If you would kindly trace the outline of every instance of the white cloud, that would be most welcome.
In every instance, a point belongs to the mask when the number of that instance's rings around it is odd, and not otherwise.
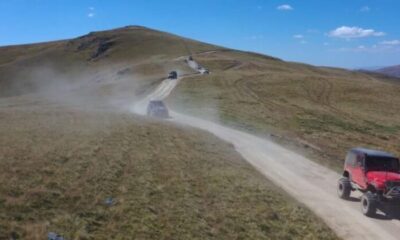
[[[372,9],[369,8],[369,6],[362,6],[364,7],[360,8],[360,11],[363,12],[368,12]]]
[[[295,34],[297,35],[293,35],[293,38],[299,39],[303,39],[304,37],[304,36],[300,34]]]
[[[295,9],[291,6],[287,4],[284,4],[277,7],[278,10],[282,10],[287,11],[293,10]]]
[[[88,12],[87,17],[91,18],[95,17],[95,8],[93,6],[89,6],[91,7],[88,7],[89,13]]]
[[[392,40],[388,41],[384,41],[380,42],[380,44],[385,45],[393,45],[391,46],[396,45],[400,45],[400,40]]]
[[[332,51],[347,52],[371,52],[371,49],[366,47],[362,45],[359,46],[351,48],[347,48],[345,47],[334,50]]]
[[[337,49],[332,49],[331,51],[347,52],[364,53],[392,53],[395,51],[399,51],[400,49],[400,47],[391,45],[377,45],[375,44],[371,46],[360,45],[356,47],[344,47]]]
[[[246,37],[246,39],[253,40],[259,40],[264,39],[264,36],[262,35],[251,35],[253,36]]]
[[[383,32],[378,32],[373,29],[365,29],[357,27],[340,26],[334,30],[333,30],[328,33],[328,36],[333,37],[348,39],[355,38],[361,38],[375,36],[375,37],[379,36],[383,36],[386,34]]]

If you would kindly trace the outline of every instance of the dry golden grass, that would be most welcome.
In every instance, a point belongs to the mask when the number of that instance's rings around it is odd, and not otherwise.
[[[261,57],[253,54],[230,51],[222,51],[214,53],[197,55],[196,59],[213,72],[210,76],[203,76],[182,81],[170,102],[179,109],[199,116],[216,118],[226,124],[258,134],[266,136],[273,135],[277,141],[290,143],[291,142],[310,153],[316,153],[319,160],[336,169],[340,169],[346,149],[356,146],[363,146],[382,149],[393,152],[400,156],[399,140],[400,122],[400,98],[398,94],[400,90],[400,84],[394,79],[380,78],[380,76],[329,68],[318,68],[306,65],[286,62]]]
[[[170,71],[176,69],[184,73],[188,71],[183,61],[176,61],[177,57],[194,53],[197,60],[212,71],[212,75],[186,78],[168,101],[173,108],[213,120],[263,136],[271,136],[278,141],[288,144],[337,170],[341,167],[343,155],[348,148],[361,145],[379,148],[400,154],[398,144],[400,131],[398,85],[391,79],[376,80],[379,76],[285,62],[266,56],[230,50],[143,28],[131,27],[90,34],[80,38],[50,43],[0,48],[0,169],[5,169],[0,176],[0,239],[8,239],[13,232],[21,239],[43,239],[48,231],[58,232],[71,239],[335,239],[334,235],[321,221],[266,180],[238,156],[231,146],[205,133],[154,121],[145,122],[141,119],[116,111],[121,103],[128,103],[138,96],[146,95]],[[113,44],[108,50],[93,58],[103,42]],[[110,196],[115,197],[117,204],[107,208],[103,201]],[[66,93],[73,93],[76,98],[64,97]],[[55,102],[41,99],[44,95]]]
[[[201,52],[218,49],[219,47],[183,38],[170,34],[141,27],[127,27],[108,31],[97,32],[73,39],[47,43],[16,46],[0,47],[0,97],[14,96],[42,90],[43,85],[66,84],[75,84],[88,82],[107,81],[117,73],[126,69],[132,70],[125,72],[124,77],[139,80],[144,76],[151,76],[155,77],[166,76],[173,66],[177,67],[173,60],[178,57],[190,54],[190,51]]]
[[[207,133],[152,120],[148,120],[119,112],[93,108],[90,112],[84,108],[63,106],[33,96],[16,99],[2,99],[0,109],[0,170],[0,239],[9,239],[11,235],[19,239],[44,239],[49,231],[58,232],[68,239],[336,239],[333,233],[311,213],[284,194],[259,174],[236,153],[232,146]],[[115,198],[114,206],[107,206],[103,203],[107,197]]]

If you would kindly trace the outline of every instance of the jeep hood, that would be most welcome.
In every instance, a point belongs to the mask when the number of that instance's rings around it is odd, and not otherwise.
[[[391,172],[379,171],[369,171],[371,172],[367,172],[366,176],[368,181],[369,182],[373,184],[378,188],[383,188],[386,181],[400,181],[400,173]]]

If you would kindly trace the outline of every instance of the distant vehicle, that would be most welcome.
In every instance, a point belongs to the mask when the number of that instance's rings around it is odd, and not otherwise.
[[[178,74],[177,71],[171,71],[168,76],[168,79],[177,79],[178,78]]]
[[[354,148],[349,151],[345,160],[343,176],[338,182],[338,189],[337,191],[340,198],[346,199],[350,198],[351,191],[360,190],[363,194],[361,201],[363,214],[367,216],[375,216],[378,205],[387,202],[393,201],[400,202],[400,166],[399,159],[390,153],[374,150],[362,148]]]
[[[168,110],[163,101],[159,100],[154,100],[150,101],[147,107],[147,116],[161,118],[169,118],[169,114]]]
[[[201,74],[210,74],[209,70],[205,68],[204,67],[201,71],[200,70]]]
[[[209,74],[209,70],[201,66],[200,66],[197,68],[199,73],[204,75],[205,74]]]
[[[185,63],[189,64],[187,63],[194,61],[192,56],[187,57],[189,58],[185,58],[184,62],[185,60]]]

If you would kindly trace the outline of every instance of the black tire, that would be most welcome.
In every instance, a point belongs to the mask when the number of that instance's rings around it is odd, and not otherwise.
[[[362,196],[361,201],[361,205],[363,214],[369,217],[371,217],[375,216],[377,208],[378,202],[376,197],[373,193],[369,192],[367,192]]]
[[[350,197],[351,192],[352,188],[351,184],[348,178],[342,177],[344,178],[339,179],[338,184],[337,192],[339,197],[343,199],[349,199]]]

